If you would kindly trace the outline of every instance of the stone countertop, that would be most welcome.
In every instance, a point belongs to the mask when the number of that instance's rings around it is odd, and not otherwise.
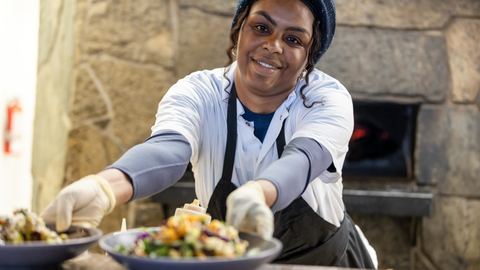
[[[60,270],[114,270],[128,270],[118,263],[112,258],[106,255],[99,254],[93,253],[84,253],[76,258],[65,262],[57,269]],[[268,264],[264,264],[255,270],[346,270],[351,268],[326,267],[322,266],[314,266],[292,265]]]

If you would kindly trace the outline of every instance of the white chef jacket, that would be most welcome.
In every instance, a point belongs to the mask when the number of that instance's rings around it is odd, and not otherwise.
[[[344,205],[342,199],[342,191],[343,187],[341,173],[350,138],[353,130],[353,107],[351,97],[345,87],[335,79],[316,69],[309,76],[310,83],[303,91],[308,100],[307,105],[315,101],[322,101],[311,108],[306,108],[299,92],[305,81],[301,80],[275,113],[272,119],[263,143],[255,136],[253,123],[245,120],[242,116],[244,110],[237,98],[237,144],[232,181],[237,187],[255,178],[273,162],[278,159],[276,139],[285,120],[285,137],[286,143],[297,137],[307,137],[315,140],[327,148],[332,157],[337,172],[332,173],[325,171],[308,185],[302,196],[315,212],[330,223],[339,226],[344,214]],[[192,155],[190,160],[195,179],[196,194],[202,206],[206,207],[217,183],[221,179],[227,136],[227,104],[236,66],[236,61],[229,69],[223,68],[195,72],[174,84],[159,104],[155,125],[152,128],[152,134],[161,130],[175,130],[186,137],[192,147]],[[291,179],[300,185],[304,185],[306,179]],[[230,83],[224,76],[225,71]]]

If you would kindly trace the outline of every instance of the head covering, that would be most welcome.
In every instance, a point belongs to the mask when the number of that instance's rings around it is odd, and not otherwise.
[[[336,24],[336,13],[335,6],[333,0],[299,0],[303,3],[311,10],[315,18],[320,20],[321,42],[321,46],[318,52],[313,52],[317,55],[314,58],[314,62],[317,63],[321,56],[326,52],[332,41],[334,35]],[[250,6],[259,0],[239,0],[233,19],[232,24],[232,29],[237,22],[239,14],[243,12]]]

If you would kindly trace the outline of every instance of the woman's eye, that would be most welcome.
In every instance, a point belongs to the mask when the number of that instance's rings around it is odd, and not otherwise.
[[[287,40],[292,43],[295,44],[300,44],[300,41],[296,38],[292,37],[288,37]]]
[[[267,32],[268,29],[264,26],[262,25],[257,25],[256,27],[259,31],[263,32]]]

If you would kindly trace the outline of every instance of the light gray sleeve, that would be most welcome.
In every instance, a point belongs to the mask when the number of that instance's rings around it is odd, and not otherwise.
[[[117,161],[106,169],[114,168],[119,170],[126,174],[131,180],[133,188],[133,195],[130,201],[136,199],[153,195],[169,187],[182,177],[188,165],[191,154],[191,148],[187,139],[181,134],[175,131],[167,130],[162,130],[155,133],[143,143],[135,146],[130,149]]]
[[[288,143],[285,147],[281,158],[274,162],[254,180],[258,180],[262,179],[270,181],[276,186],[278,194],[275,202],[271,208],[274,212],[284,209],[304,192],[308,184],[326,170],[332,163],[332,159],[331,155],[327,149],[313,139],[304,137],[300,137],[294,139]]]

